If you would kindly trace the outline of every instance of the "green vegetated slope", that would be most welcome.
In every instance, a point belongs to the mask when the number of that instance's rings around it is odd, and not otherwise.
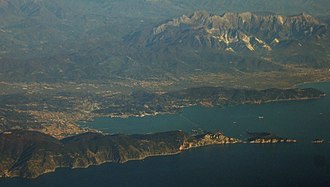
[[[45,173],[54,172],[56,168],[64,167],[73,168],[85,168],[92,165],[98,165],[108,162],[122,163],[131,160],[138,160],[151,156],[175,154],[179,152],[193,147],[197,147],[215,144],[225,144],[238,143],[241,141],[234,138],[230,138],[225,136],[220,133],[207,133],[195,136],[179,131],[166,132],[160,133],[141,135],[104,135],[96,133],[86,133],[59,140],[47,135],[36,132],[28,131],[19,131],[7,131],[0,134],[0,152],[1,150],[0,161],[1,165],[0,172],[0,177],[14,177],[35,178]]]

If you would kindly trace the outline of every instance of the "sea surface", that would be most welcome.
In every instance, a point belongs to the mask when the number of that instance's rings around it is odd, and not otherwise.
[[[330,142],[330,82],[326,83],[314,83],[301,85],[300,87],[311,87],[319,89],[327,93],[326,97],[316,100],[281,102],[257,105],[244,105],[221,108],[190,107],[185,109],[180,113],[169,115],[148,116],[143,118],[131,117],[126,119],[116,118],[99,118],[87,123],[81,124],[82,126],[94,128],[110,133],[121,133],[130,134],[159,132],[179,129],[189,132],[193,129],[202,129],[206,131],[219,130],[230,136],[243,139],[247,138],[246,132],[271,132],[282,137],[293,138],[299,141],[295,144],[244,144],[208,146],[187,151],[180,154],[171,156],[151,157],[141,161],[132,161],[122,164],[104,164],[100,166],[93,166],[87,169],[59,169],[54,173],[46,174],[36,179],[30,180],[16,178],[0,180],[0,186],[71,186],[187,186],[300,186],[330,186],[330,143],[320,144],[312,144],[311,141],[316,138],[322,138]]]

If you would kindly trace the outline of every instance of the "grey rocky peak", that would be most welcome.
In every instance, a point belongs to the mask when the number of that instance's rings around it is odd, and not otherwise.
[[[269,51],[280,42],[291,40],[301,40],[311,36],[321,37],[326,33],[327,26],[321,23],[315,18],[310,15],[303,13],[298,15],[290,16],[279,15],[270,13],[254,13],[250,12],[236,13],[227,13],[220,15],[211,14],[205,11],[198,11],[189,16],[184,15],[178,18],[173,19],[154,28],[151,38],[147,41],[149,46],[163,44],[188,43],[195,47],[208,47],[212,48],[223,49],[229,52],[233,52],[244,49],[251,51],[260,50]]]

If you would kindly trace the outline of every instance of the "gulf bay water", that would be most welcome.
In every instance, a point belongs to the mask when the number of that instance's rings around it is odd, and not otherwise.
[[[315,100],[279,102],[257,105],[243,105],[220,108],[190,107],[177,114],[152,116],[147,116],[142,118],[134,117],[124,119],[118,118],[99,118],[81,125],[86,127],[95,128],[105,132],[131,134],[160,132],[174,130],[183,130],[189,132],[193,129],[202,129],[206,131],[221,130],[225,135],[243,139],[247,138],[246,132],[271,132],[282,137],[293,138],[299,141],[294,144],[269,144],[257,145],[251,144],[219,145],[211,146],[190,150],[177,155],[157,157],[151,157],[141,161],[132,161],[122,164],[104,164],[100,166],[93,166],[87,169],[59,169],[54,173],[46,174],[36,179],[30,180],[16,178],[0,180],[0,186],[330,186],[330,143],[320,144],[312,144],[311,141],[316,138],[322,138],[330,142],[330,83],[303,84],[301,87],[311,87],[319,89],[327,93],[326,97]]]

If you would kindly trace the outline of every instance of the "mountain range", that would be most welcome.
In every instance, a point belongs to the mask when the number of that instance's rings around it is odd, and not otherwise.
[[[191,148],[215,144],[241,143],[238,139],[227,137],[218,132],[189,134],[182,131],[176,131],[142,135],[102,134],[92,129],[85,128],[77,123],[101,117],[142,117],[147,115],[170,114],[180,111],[189,106],[220,107],[244,104],[260,104],[269,102],[318,99],[325,96],[324,92],[311,88],[300,89],[291,87],[301,82],[329,80],[330,64],[330,19],[329,0],[234,0],[140,0],[0,0],[0,177],[17,177],[34,178],[62,167],[75,168],[83,168],[108,162],[120,163],[152,156],[174,154]],[[282,139],[270,133],[249,133],[258,135],[249,140],[254,143],[294,141],[289,139]]]
[[[277,70],[285,68],[284,64],[296,63],[309,66],[318,67],[329,67],[329,29],[327,24],[305,13],[292,16],[286,16],[268,13],[253,13],[249,12],[237,13],[226,13],[222,15],[216,15],[201,11],[198,11],[189,16],[184,15],[166,22],[158,25],[147,31],[133,33],[127,40],[133,45],[139,44],[139,51],[143,48],[150,53],[144,57],[144,61],[151,57],[155,62],[172,62],[176,70],[183,66],[190,71],[196,69],[206,71],[221,71],[233,68],[238,68],[244,71]],[[163,69],[167,67],[162,66]]]
[[[327,25],[321,23],[316,19],[311,16],[304,13],[296,16],[286,16],[271,14],[266,14],[262,15],[249,12],[239,13],[226,13],[222,15],[211,15],[206,12],[196,12],[189,17],[185,15],[181,17],[160,25],[154,28],[151,38],[147,41],[147,45],[151,47],[156,47],[162,45],[178,45],[181,43],[190,42],[191,47],[206,47],[220,49],[233,52],[243,49],[253,51],[260,49],[264,51],[272,51],[272,48],[283,43],[287,43],[292,41],[309,40],[313,37],[321,38],[327,33]]]
[[[113,0],[84,1],[16,0],[0,0],[0,78],[5,81],[24,82],[101,81],[117,78],[131,78],[144,79],[168,77],[168,73],[177,78],[183,75],[190,75],[202,71],[207,73],[212,72],[250,71],[281,71],[287,68],[284,64],[297,64],[310,67],[323,68],[329,66],[329,35],[328,28],[329,18],[328,1],[307,1],[295,0],[289,2],[287,7],[282,7],[280,2],[266,1],[260,1],[253,3],[245,3],[241,1],[214,1],[210,0],[203,3],[169,0],[164,1],[140,0],[136,1],[128,0],[121,1]],[[264,11],[276,10],[277,14]],[[212,13],[204,11],[194,11],[204,9]]]

